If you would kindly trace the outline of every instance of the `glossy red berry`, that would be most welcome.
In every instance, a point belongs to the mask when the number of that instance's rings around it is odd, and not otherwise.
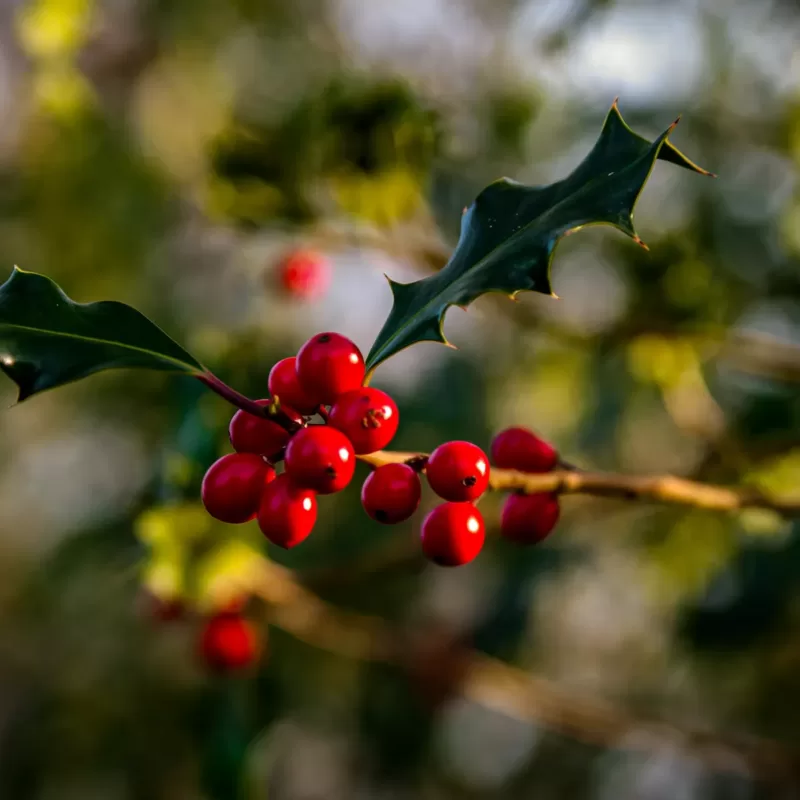
[[[275,471],[260,456],[247,453],[235,453],[224,456],[211,465],[204,477],[201,489],[202,502],[211,516],[223,522],[238,524],[253,519],[257,512],[264,487],[275,478]]]
[[[232,446],[239,453],[249,453],[266,456],[276,455],[288,443],[289,433],[282,427],[271,420],[257,417],[240,409],[232,417],[229,427],[229,435]],[[256,401],[259,405],[266,407],[271,402],[268,398]]]
[[[520,544],[535,544],[544,540],[554,528],[560,516],[559,501],[557,495],[550,493],[526,494],[511,494],[506,500],[502,511],[500,532],[503,537]]]
[[[364,359],[358,347],[351,341],[340,334],[327,332],[318,334],[307,341],[300,349],[297,356],[297,373],[303,387],[320,403],[330,405],[336,402],[340,395],[358,388],[362,385],[365,375]]]
[[[301,249],[288,254],[281,262],[279,266],[280,281],[286,293],[300,300],[312,300],[324,294],[330,284],[330,266],[326,258],[321,254],[313,250]]]
[[[533,473],[547,472],[555,469],[558,461],[558,454],[555,448],[528,429],[521,427],[510,427],[497,434],[492,441],[491,450],[492,461],[497,467]]]
[[[296,357],[290,357],[278,361],[273,367],[269,374],[268,385],[271,395],[278,397],[282,405],[286,405],[302,414],[308,415],[314,413],[320,402],[300,384],[296,368]]]
[[[330,410],[329,424],[344,433],[351,442],[356,454],[369,454],[382,449],[388,445],[396,433],[399,422],[399,412],[393,399],[383,391],[369,387],[362,387],[340,396]]]
[[[465,564],[473,560],[481,550],[485,539],[485,528],[482,516],[476,507],[471,503],[452,503],[448,502],[435,507],[425,518],[422,525],[421,534],[422,549],[428,559],[441,566],[457,566]]]
[[[320,494],[331,494],[342,490],[349,484],[353,476],[355,467],[355,457],[352,445],[345,435],[334,428],[319,425],[303,429],[294,435],[287,446],[285,458],[286,471],[296,485],[310,489]]]
[[[484,452],[474,444],[464,441],[452,441],[441,445],[430,455],[426,468],[426,473],[429,484],[435,493],[444,499],[453,502],[463,502],[477,499],[488,487],[490,473],[489,462]]]
[[[205,663],[211,668],[217,671],[233,671],[247,667],[258,658],[260,646],[258,633],[252,624],[238,614],[222,613],[212,617],[205,623],[200,640],[200,652]]]
[[[270,542],[286,549],[290,549],[305,540],[312,531],[317,515],[317,501],[313,491],[295,486],[287,474],[283,472],[264,491],[257,519],[261,531]]]
[[[362,504],[369,517],[383,524],[397,524],[410,518],[419,506],[421,494],[421,483],[418,475],[409,465],[396,463],[380,466],[368,476],[363,485],[361,495]]]

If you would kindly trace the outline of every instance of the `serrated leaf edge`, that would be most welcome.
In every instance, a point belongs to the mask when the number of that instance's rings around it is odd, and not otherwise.
[[[555,252],[562,239],[590,226],[605,225],[619,230],[648,252],[649,248],[635,231],[634,216],[636,205],[653,170],[661,150],[668,142],[668,138],[682,117],[678,116],[663,133],[651,142],[650,150],[641,158],[647,157],[651,159],[650,166],[631,204],[631,210],[628,216],[629,228],[611,222],[601,221],[584,223],[568,229],[555,238],[547,256],[547,279],[550,297],[561,299],[553,292],[550,282],[551,268]],[[459,349],[446,338],[443,328],[445,316],[449,308],[457,304],[447,304],[438,316],[438,339],[421,339],[404,346],[395,352],[399,352],[417,343],[424,341],[430,341],[443,344],[452,349]],[[699,173],[711,177],[716,175],[698,166],[676,148],[672,147],[672,151],[683,161],[682,165]],[[622,124],[630,133],[638,138],[643,138],[629,127],[621,116],[616,98],[605,118],[601,130],[605,128],[610,116],[615,113]],[[387,358],[378,358],[376,353],[370,352],[365,363],[369,375]],[[535,291],[530,289],[520,289],[510,295],[502,290],[489,290],[483,294],[502,294],[515,302],[520,292]],[[474,202],[462,212],[462,227],[467,222],[466,218],[472,211]],[[399,283],[386,276],[390,284],[394,298],[394,287],[412,285]],[[478,267],[498,249],[494,247],[474,268]],[[504,177],[492,182],[489,186],[502,181],[512,181]],[[536,220],[533,220],[514,234],[516,236]],[[414,317],[434,302],[430,301]],[[458,306],[465,310],[467,306]]]

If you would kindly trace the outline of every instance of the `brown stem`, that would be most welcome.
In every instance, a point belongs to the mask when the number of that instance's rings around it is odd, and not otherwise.
[[[424,471],[427,465],[428,460],[428,456],[424,455],[416,455],[418,456],[413,456],[404,462],[407,466],[411,467],[415,472],[420,473]]]
[[[245,396],[226,384],[210,372],[205,372],[196,376],[199,381],[233,405],[255,416],[272,420],[292,434],[304,426],[301,420],[294,418],[281,408],[273,408],[269,405],[265,406]]]
[[[457,655],[461,666],[454,676],[452,690],[473,701],[518,719],[528,720],[593,746],[615,747],[627,733],[651,731],[653,736],[639,736],[640,746],[658,748],[662,742],[677,742],[710,767],[723,773],[754,775],[771,782],[781,783],[795,779],[798,768],[798,753],[792,746],[753,737],[739,738],[704,730],[680,729],[662,721],[641,719],[610,703],[597,701],[479,652],[463,648]],[[385,663],[410,671],[421,653],[413,635],[392,626],[381,618],[345,611],[329,604],[300,583],[290,569],[265,561],[261,569],[251,573],[244,588],[265,602],[269,622],[312,646],[355,660]]]
[[[735,511],[750,508],[770,509],[788,518],[800,517],[800,499],[791,498],[770,497],[748,487],[734,488],[702,483],[670,475],[646,476],[586,472],[572,469],[534,474],[492,468],[490,478],[490,488],[499,491],[518,491],[530,494],[548,492],[563,494],[583,494],[688,506],[717,511]],[[390,463],[408,463],[413,460],[425,458],[424,454],[380,451],[358,458],[374,467]]]

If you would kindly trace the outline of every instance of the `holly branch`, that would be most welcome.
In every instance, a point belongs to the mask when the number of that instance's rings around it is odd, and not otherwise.
[[[491,468],[488,488],[499,491],[533,494],[548,492],[559,494],[579,494],[665,504],[672,504],[719,511],[737,511],[752,508],[769,509],[789,518],[800,516],[800,498],[771,497],[751,487],[733,488],[695,481],[671,475],[644,476],[585,471],[577,469],[561,469],[549,472],[532,474],[511,470]],[[426,454],[382,451],[359,457],[374,468],[391,463],[425,462]]]

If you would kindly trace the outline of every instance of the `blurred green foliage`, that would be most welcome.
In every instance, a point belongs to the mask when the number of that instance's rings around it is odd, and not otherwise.
[[[403,418],[396,448],[426,450],[451,437],[488,445],[493,432],[509,424],[527,424],[554,440],[568,460],[593,468],[679,474],[794,496],[800,484],[800,391],[770,365],[756,371],[737,361],[736,336],[772,336],[800,346],[799,86],[786,64],[800,24],[794,5],[750,0],[655,6],[648,3],[386,3],[330,2],[25,0],[1,5],[0,241],[5,262],[51,275],[77,300],[117,299],[137,306],[240,392],[263,397],[269,367],[319,329],[341,329],[367,350],[390,307],[383,271],[408,281],[440,268],[464,208],[483,185],[503,174],[532,184],[563,178],[587,150],[615,93],[632,128],[653,135],[683,111],[674,143],[721,176],[713,182],[659,166],[637,208],[637,226],[651,253],[608,231],[584,231],[559,245],[552,278],[561,301],[527,295],[515,305],[487,298],[447,322],[460,351],[422,344],[380,367],[375,382],[397,396]],[[209,521],[197,506],[202,472],[225,451],[231,409],[186,378],[119,371],[44,395],[0,415],[0,796],[12,798],[161,798],[542,797],[632,798],[792,796],[743,778],[735,785],[666,740],[637,760],[627,739],[594,748],[446,694],[435,703],[406,674],[324,653],[270,628],[266,655],[256,672],[225,684],[205,673],[194,648],[203,613],[228,601],[234,575],[268,557],[308,575],[326,600],[391,620],[399,629],[442,630],[577,693],[653,718],[730,735],[759,734],[796,746],[800,664],[797,570],[800,528],[769,515],[726,516],[577,497],[564,503],[563,521],[546,547],[523,553],[492,537],[476,565],[456,572],[437,570],[412,557],[392,566],[383,556],[412,544],[418,520],[391,531],[365,518],[355,489],[325,500],[314,537],[291,553],[267,551],[254,523],[235,530]],[[279,253],[299,242],[322,247],[334,261],[334,287],[320,304],[303,307],[277,293],[268,277]],[[154,621],[144,591],[183,596],[196,612],[170,625]],[[481,501],[490,528],[496,528],[501,498]]]

